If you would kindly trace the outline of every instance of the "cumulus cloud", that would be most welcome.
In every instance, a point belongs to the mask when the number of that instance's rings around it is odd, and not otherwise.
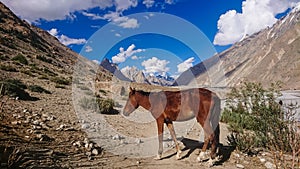
[[[154,5],[155,1],[153,0],[144,0],[143,3],[147,8],[150,8]]]
[[[277,20],[276,15],[284,12],[288,9],[296,5],[297,0],[254,0],[247,0],[242,3],[242,13],[239,13],[234,10],[231,10],[220,16],[218,23],[218,31],[214,39],[214,45],[227,45],[232,44],[241,40],[248,35],[255,33],[269,26],[269,27],[273,25]]]
[[[170,61],[165,60],[161,60],[156,57],[153,57],[149,59],[142,62],[142,66],[146,67],[145,68],[144,72],[150,74],[158,73],[162,75],[163,75],[171,69],[168,67],[167,66],[169,62]]]
[[[124,28],[138,28],[139,24],[137,19],[123,16],[123,12],[131,8],[134,8],[138,6],[139,0],[63,0],[65,1],[57,0],[0,0],[15,13],[23,19],[24,19],[31,23],[37,23],[41,20],[51,21],[58,20],[64,20],[68,18],[76,18],[76,11],[94,20],[98,19],[102,19],[114,22],[117,25]],[[95,8],[99,8],[103,11],[109,9],[109,11],[106,15],[100,14],[102,15],[86,12],[90,10]],[[143,4],[147,7],[153,6],[156,0],[143,0]],[[175,0],[165,0],[164,4],[174,4]]]
[[[87,52],[88,53],[93,51],[93,48],[91,46],[87,45],[85,48],[85,52]]]
[[[181,73],[185,71],[191,67],[192,67],[195,60],[194,57],[190,57],[192,58],[189,58],[183,62],[177,65],[178,73]]]
[[[85,44],[87,42],[86,39],[80,38],[79,39],[71,38],[67,36],[62,34],[63,35],[59,35],[58,32],[59,31],[55,28],[52,28],[52,29],[48,31],[51,35],[55,37],[63,44],[67,46],[75,44],[78,45]]]
[[[119,50],[120,52],[116,55],[112,57],[113,64],[114,63],[120,63],[125,62],[126,59],[132,56],[137,53],[144,51],[144,49],[135,49],[136,46],[134,44],[130,45],[125,51],[123,47],[122,46]]]
[[[25,0],[27,1],[21,0],[0,0],[7,6],[15,13],[23,19],[25,19],[30,22],[36,22],[42,19],[49,21],[58,20],[63,20],[67,18],[74,18],[74,12],[86,10],[98,7],[101,9],[105,9],[114,6],[113,0],[72,0],[68,1],[54,0]]]
[[[132,7],[136,7],[138,5],[138,1],[136,0],[115,0],[115,2],[116,10],[122,12]]]

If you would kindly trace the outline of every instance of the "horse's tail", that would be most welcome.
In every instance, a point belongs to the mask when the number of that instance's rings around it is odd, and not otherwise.
[[[211,97],[213,97],[213,103],[212,108],[210,114],[210,121],[212,128],[214,132],[214,136],[216,141],[217,141],[217,144],[219,144],[220,138],[220,128],[219,123],[220,119],[221,105],[221,101],[219,97],[215,94]]]

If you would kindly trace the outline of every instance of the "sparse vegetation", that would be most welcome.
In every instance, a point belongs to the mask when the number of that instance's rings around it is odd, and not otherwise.
[[[34,92],[42,93],[51,94],[51,92],[47,90],[40,86],[36,85],[31,85],[27,88],[31,91]]]
[[[21,71],[20,69],[20,72],[28,75],[32,77],[34,77],[34,75],[30,70],[26,69],[22,69]]]
[[[97,106],[96,108],[97,105],[96,102],[96,98],[94,97],[84,97],[80,99],[79,104],[84,110],[96,110]]]
[[[0,94],[7,95],[8,95],[12,97],[18,97],[23,100],[26,100],[31,99],[30,95],[24,90],[28,88],[27,87],[24,83],[17,79],[8,79],[0,81],[0,86],[2,86],[2,93]]]
[[[50,76],[59,76],[57,75],[59,74],[55,73],[48,68],[46,66],[44,69],[43,67],[43,72]]]
[[[9,59],[9,57],[5,55],[1,55],[0,58],[0,60],[5,61]]]
[[[246,153],[251,154],[255,153],[257,148],[263,148],[267,149],[273,153],[275,162],[277,167],[279,168],[289,165],[275,152],[281,152],[278,154],[289,153],[295,154],[294,152],[300,151],[300,136],[295,130],[295,120],[287,117],[289,117],[291,113],[284,110],[276,99],[280,94],[279,90],[280,88],[280,83],[275,83],[268,89],[263,88],[261,84],[251,83],[247,82],[239,89],[233,88],[226,101],[227,106],[222,114],[221,122],[222,121],[229,124],[230,128],[231,134],[228,138],[230,144],[234,146],[239,150]],[[298,146],[295,147],[295,140]],[[290,167],[293,168],[294,164]]]
[[[99,92],[100,93],[104,95],[105,97],[107,95],[107,91],[106,91],[102,89],[100,89]]]
[[[50,79],[52,80],[51,81],[56,83],[60,85],[68,85],[72,82],[70,80],[63,77],[54,77]]]
[[[13,72],[17,72],[17,69],[14,67],[10,65],[0,65],[0,69],[6,71]]]
[[[28,61],[24,55],[20,54],[16,55],[16,56],[12,58],[12,60],[20,63],[26,65],[28,65]]]
[[[115,114],[119,113],[113,108],[115,107],[115,103],[113,99],[107,98],[103,99],[105,98],[97,98],[97,102],[99,107],[99,113],[104,114]]]
[[[37,58],[37,59],[47,63],[51,63],[50,64],[52,63],[52,59],[48,59],[47,57],[40,55],[39,55],[35,57]]]

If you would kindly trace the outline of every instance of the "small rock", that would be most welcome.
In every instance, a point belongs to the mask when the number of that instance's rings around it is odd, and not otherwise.
[[[59,127],[55,130],[59,131],[57,130],[62,130],[67,126],[65,124],[61,124],[60,127]]]
[[[21,124],[21,121],[14,121],[10,123],[13,125],[17,125]]]
[[[136,164],[140,164],[142,162],[138,161],[137,160]]]
[[[83,142],[86,144],[90,143],[89,142],[89,139],[87,138],[85,138]]]
[[[87,129],[91,126],[87,123],[83,123],[85,124],[82,124],[82,129]]]
[[[24,113],[28,112],[28,110],[26,109],[24,109],[23,112]]]
[[[122,138],[117,134],[111,138],[114,140],[120,140]]]
[[[72,144],[75,146],[81,147],[82,145],[80,141],[76,141],[76,142]]]
[[[273,163],[269,162],[266,162],[265,165],[266,168],[269,169],[275,169],[276,167]]]
[[[29,139],[30,137],[29,136],[25,136],[25,138]]]
[[[90,143],[88,147],[92,149],[93,147],[94,149],[94,144],[92,143]]]
[[[265,158],[259,158],[261,160],[259,161],[263,163],[267,161],[266,160]]]
[[[240,164],[236,164],[236,167],[239,168],[244,169],[245,167],[244,166]]]
[[[97,149],[93,149],[91,153],[94,155],[98,155],[99,153]]]
[[[36,120],[32,122],[34,123],[32,124],[36,125],[40,125],[40,122],[37,120]]]
[[[43,141],[51,141],[51,138],[48,136],[44,134],[37,134],[36,137],[38,140]]]
[[[141,139],[137,138],[135,141],[135,143],[139,144],[142,143]]]
[[[123,144],[127,144],[127,142],[123,140],[121,140],[120,143]]]

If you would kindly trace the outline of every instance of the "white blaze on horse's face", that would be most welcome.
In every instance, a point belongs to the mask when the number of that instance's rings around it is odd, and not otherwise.
[[[137,101],[135,97],[135,89],[130,88],[129,96],[126,104],[123,110],[123,115],[128,116],[135,110],[139,107],[137,106],[139,106]]]

